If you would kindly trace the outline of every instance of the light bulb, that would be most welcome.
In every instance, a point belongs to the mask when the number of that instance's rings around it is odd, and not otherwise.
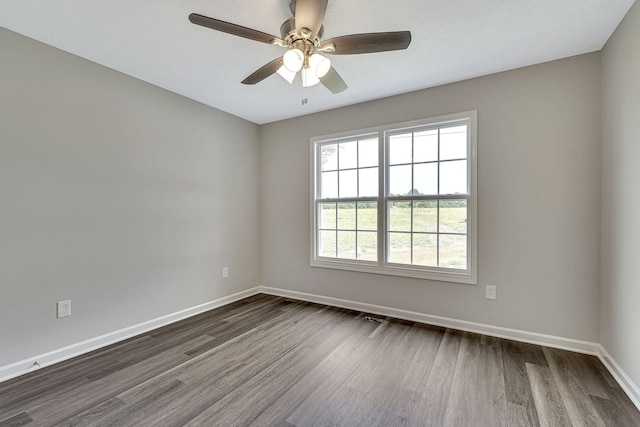
[[[283,62],[285,67],[290,71],[295,73],[301,70],[303,66],[304,62],[304,55],[302,51],[298,49],[291,49],[286,52],[283,56]]]
[[[331,61],[327,58],[320,55],[316,53],[312,54],[309,59],[309,64],[310,68],[314,70],[315,74],[318,78],[322,78],[327,74],[331,67]]]
[[[291,84],[292,84],[294,80],[297,73],[292,71],[288,70],[285,65],[282,65],[277,71],[278,74]]]
[[[302,70],[302,79],[303,87],[309,87],[318,84],[320,81],[316,74],[314,69],[313,68],[307,67]]]

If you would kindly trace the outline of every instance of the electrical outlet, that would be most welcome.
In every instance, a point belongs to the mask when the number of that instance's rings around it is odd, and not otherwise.
[[[59,301],[57,304],[57,318],[61,318],[70,316],[71,314],[71,300],[67,300],[63,301]]]
[[[223,267],[222,272],[222,277],[224,278],[228,278],[229,276],[229,271],[228,267]]]
[[[496,286],[487,285],[486,288],[486,299],[496,300],[496,293],[497,291]]]

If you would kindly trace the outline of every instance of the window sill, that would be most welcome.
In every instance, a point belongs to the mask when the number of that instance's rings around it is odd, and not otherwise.
[[[310,263],[310,267],[315,267],[367,273],[374,274],[405,277],[437,281],[450,282],[473,285],[477,285],[477,277],[472,273],[466,272],[459,272],[454,270],[438,271],[421,270],[395,265],[387,265],[383,267],[373,263],[357,262],[351,262],[347,260],[325,259],[312,259]]]

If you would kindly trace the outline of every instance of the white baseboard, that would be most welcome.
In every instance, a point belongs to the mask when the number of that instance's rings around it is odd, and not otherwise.
[[[602,345],[599,345],[598,357],[609,371],[637,408],[640,410],[640,387],[638,387]]]
[[[259,286],[224,297],[199,305],[135,325],[93,338],[55,350],[28,358],[5,366],[0,366],[0,382],[5,381],[32,371],[66,360],[121,341],[160,327],[185,319],[204,312],[239,300],[259,293]]]
[[[497,337],[572,351],[592,355],[598,355],[600,346],[596,343],[549,335],[513,329],[467,321],[382,306],[335,298],[269,287],[258,287],[262,293],[280,296],[360,311],[428,324]]]

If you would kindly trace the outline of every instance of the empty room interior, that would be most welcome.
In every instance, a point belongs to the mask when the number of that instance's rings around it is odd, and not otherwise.
[[[0,426],[100,425],[135,426],[640,426],[640,204],[637,186],[640,181],[640,3],[633,0],[461,1],[274,0],[157,2],[0,0]]]

